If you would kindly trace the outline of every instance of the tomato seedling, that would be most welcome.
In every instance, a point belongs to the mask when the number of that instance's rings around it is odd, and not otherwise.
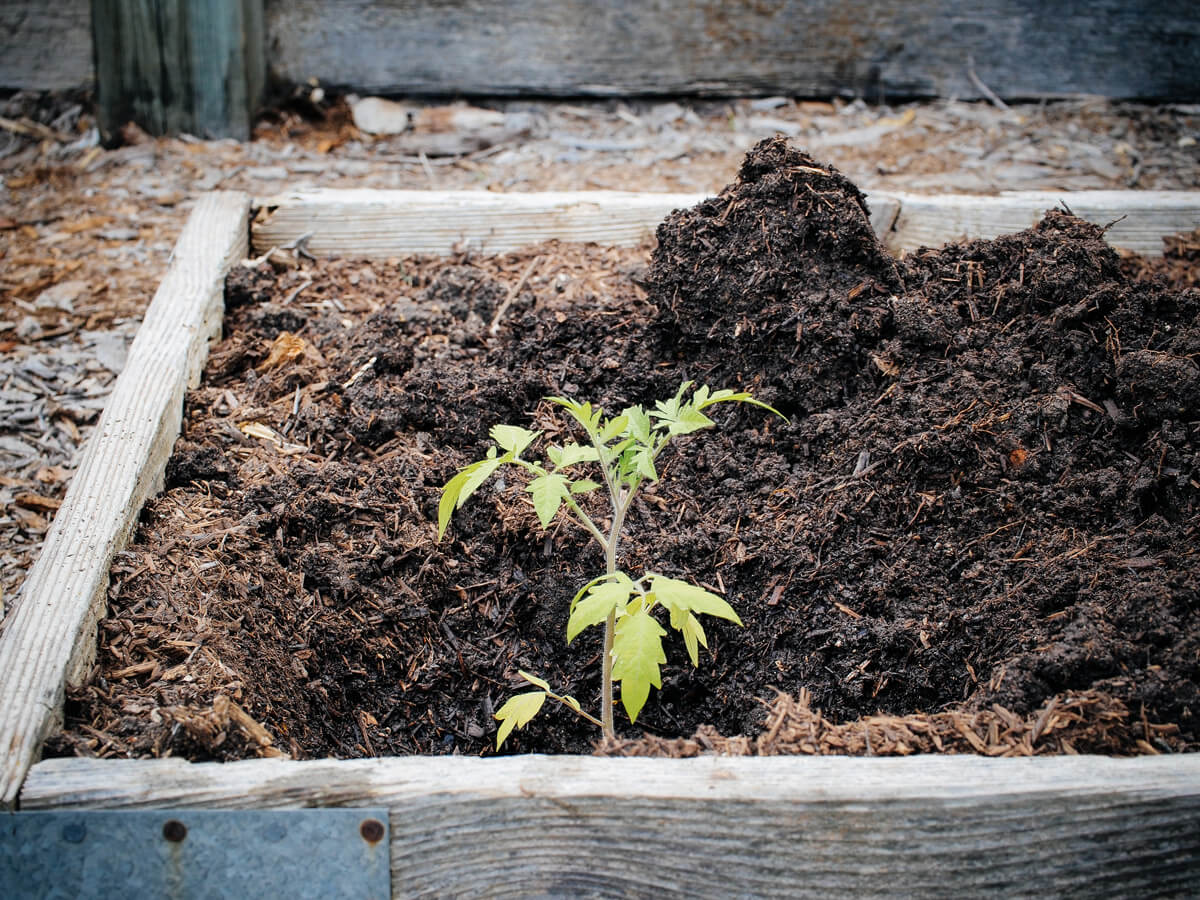
[[[639,489],[645,482],[659,480],[655,461],[674,438],[716,426],[703,410],[723,402],[749,403],[783,416],[748,393],[697,387],[686,401],[690,380],[669,400],[658,401],[650,411],[637,404],[610,418],[600,408],[563,397],[546,398],[566,410],[584,430],[589,442],[547,446],[543,463],[521,457],[541,433],[502,423],[489,430],[493,443],[485,458],[465,466],[443,487],[438,516],[438,538],[443,538],[452,514],[502,466],[515,465],[533,476],[526,486],[542,528],[548,528],[562,508],[594,538],[606,557],[606,572],[584,585],[572,600],[566,630],[568,644],[587,627],[604,623],[600,719],[584,711],[575,697],[554,692],[546,681],[523,671],[518,674],[537,689],[510,697],[496,712],[498,749],[514,728],[523,728],[541,709],[547,697],[561,703],[602,728],[605,737],[613,737],[613,685],[619,682],[622,705],[634,723],[652,687],[661,688],[661,665],[667,661],[661,639],[668,634],[654,613],[666,609],[668,625],[681,633],[693,665],[698,665],[699,648],[708,644],[698,613],[742,624],[736,612],[721,596],[688,582],[649,572],[636,580],[617,568],[618,547],[627,514]],[[602,488],[607,492],[611,516],[606,530],[581,507],[580,497]],[[579,473],[582,465],[599,471],[601,482]]]

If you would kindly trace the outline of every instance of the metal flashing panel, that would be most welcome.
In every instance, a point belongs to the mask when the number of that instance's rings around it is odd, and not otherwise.
[[[312,898],[366,898],[384,900],[390,896],[388,819],[386,809],[331,809],[245,810],[54,811],[0,814],[0,898],[106,898],[155,897],[206,900],[263,897]]]

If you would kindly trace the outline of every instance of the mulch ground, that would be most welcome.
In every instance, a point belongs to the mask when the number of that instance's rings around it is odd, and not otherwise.
[[[533,671],[592,706],[598,693],[598,635],[565,644],[566,604],[604,565],[586,536],[562,520],[543,532],[515,475],[482,491],[457,514],[445,542],[435,541],[439,488],[459,467],[483,454],[489,426],[503,421],[566,436],[545,396],[566,393],[616,409],[673,395],[681,380],[749,390],[786,414],[786,424],[750,408],[721,410],[718,426],[673,445],[631,517],[621,565],[693,580],[725,595],[746,624],[707,623],[710,649],[692,670],[681,646],[669,645],[663,687],[606,753],[774,752],[903,753],[1162,752],[1196,747],[1198,706],[1197,547],[1200,489],[1200,297],[1185,273],[1119,259],[1098,228],[1056,211],[1018,235],[892,257],[873,237],[860,191],[831,167],[773,139],[756,146],[724,193],[664,222],[654,248],[628,251],[551,244],[507,257],[308,262],[240,268],[229,280],[227,338],[212,352],[201,387],[191,393],[165,492],[148,505],[134,542],[118,561],[93,676],[68,698],[67,727],[47,752],[229,759],[284,752],[297,757],[490,752],[495,710],[514,690],[516,669]],[[589,751],[596,736],[587,724],[557,709],[510,738],[506,751]]]

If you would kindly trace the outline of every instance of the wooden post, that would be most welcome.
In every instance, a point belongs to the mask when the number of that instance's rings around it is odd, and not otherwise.
[[[231,137],[248,140],[265,79],[262,0],[91,0],[99,127],[105,144],[116,143],[120,127],[131,120],[153,135],[188,133],[205,138]]]

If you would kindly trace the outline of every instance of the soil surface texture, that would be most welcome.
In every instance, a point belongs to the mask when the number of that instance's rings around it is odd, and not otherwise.
[[[682,381],[748,390],[786,415],[786,422],[751,407],[716,407],[718,427],[676,441],[630,516],[619,563],[634,575],[649,569],[723,592],[746,626],[706,620],[709,647],[693,670],[680,639],[669,638],[663,685],[611,752],[914,752],[926,750],[1158,752],[1194,748],[1199,739],[1200,291],[1119,259],[1099,228],[1056,211],[1020,234],[892,257],[872,234],[862,193],[836,170],[774,138],[756,145],[723,193],[662,223],[655,247],[632,251],[549,244],[507,257],[298,262],[294,268],[238,267],[227,286],[227,338],[212,352],[202,386],[191,392],[165,491],[147,506],[134,543],[118,559],[93,676],[69,697],[67,728],[47,752],[227,759],[283,752],[300,757],[491,752],[495,709],[517,689],[522,668],[597,707],[600,637],[596,628],[565,645],[569,599],[605,565],[588,536],[563,518],[541,530],[518,471],[490,483],[457,512],[443,542],[435,540],[439,488],[462,466],[484,455],[494,423],[534,427],[561,444],[571,429],[543,397],[566,394],[616,410],[672,396]],[[587,752],[597,737],[592,726],[555,707],[509,738],[506,752]]]

